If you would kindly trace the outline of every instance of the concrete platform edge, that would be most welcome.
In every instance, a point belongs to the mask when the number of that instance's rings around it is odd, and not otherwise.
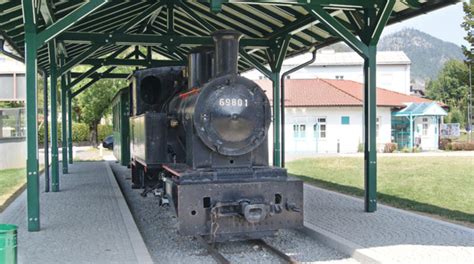
[[[345,239],[334,234],[326,231],[310,223],[306,222],[305,221],[303,230],[301,231],[324,244],[336,250],[353,258],[362,263],[379,264],[383,262],[381,257],[377,256],[378,254],[372,250],[368,249],[364,249],[363,247]]]
[[[117,182],[110,166],[109,162],[105,161],[104,163],[106,167],[108,177],[115,194],[117,202],[131,242],[138,263],[153,263],[151,256],[141,235],[124,197]]]
[[[402,209],[391,206],[378,202],[376,207],[383,208],[408,215],[425,221],[429,221],[435,223],[440,224],[454,228],[467,232],[474,234],[474,229],[458,224],[430,217],[426,215],[419,214],[415,212]],[[342,197],[346,198],[363,203],[363,199],[342,193],[326,189],[321,188],[310,184],[305,184],[305,186],[320,191],[328,192],[336,195]],[[361,210],[363,209],[361,206]]]

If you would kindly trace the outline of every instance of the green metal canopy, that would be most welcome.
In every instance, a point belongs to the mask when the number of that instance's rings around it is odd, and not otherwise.
[[[386,1],[380,0],[340,0],[284,1],[213,1],[211,6],[210,1],[84,1],[78,0],[62,1],[40,0],[38,5],[34,10],[38,35],[37,43],[38,51],[38,67],[49,71],[49,58],[46,43],[54,37],[58,43],[59,54],[66,57],[66,66],[61,73],[78,64],[97,65],[125,65],[148,66],[144,61],[127,62],[99,60],[124,46],[139,45],[150,46],[154,52],[172,60],[186,60],[187,51],[193,46],[213,43],[209,33],[216,29],[234,29],[246,34],[242,44],[251,56],[259,63],[267,64],[269,60],[265,50],[274,44],[277,39],[292,35],[288,47],[287,56],[292,56],[308,50],[311,46],[322,47],[340,41],[340,38],[331,32],[332,30],[306,9],[304,3],[319,3],[340,23],[352,31],[360,30],[364,23],[363,8],[383,7]],[[18,55],[25,58],[25,28],[21,1],[0,0],[0,33],[7,41]],[[396,0],[388,24],[395,23],[457,2],[456,0]],[[248,61],[240,60],[240,70],[244,71],[254,67]],[[213,7],[221,12],[213,12]]]
[[[456,3],[460,0],[265,0],[204,0],[200,1],[172,0],[127,1],[107,0],[0,0],[0,51],[24,61],[26,65],[27,107],[27,163],[28,227],[30,231],[40,230],[38,154],[36,101],[37,91],[37,74],[40,70],[49,80],[51,98],[57,98],[58,78],[61,90],[62,130],[62,143],[62,160],[63,173],[68,173],[68,160],[72,163],[71,108],[72,98],[80,93],[102,78],[122,78],[127,77],[113,72],[116,68],[122,66],[152,67],[187,64],[187,52],[194,46],[213,44],[210,33],[218,29],[234,29],[244,34],[241,44],[239,66],[241,72],[256,68],[273,81],[273,165],[281,166],[280,74],[284,58],[336,43],[342,40],[364,59],[365,173],[365,211],[370,212],[376,211],[376,179],[377,169],[376,136],[376,48],[384,26]],[[60,191],[58,166],[57,109],[56,100],[51,100],[52,191]],[[90,65],[85,72],[71,71],[78,65]],[[85,78],[90,81],[77,87]],[[8,45],[10,52],[3,47]],[[141,47],[147,47],[143,53]]]

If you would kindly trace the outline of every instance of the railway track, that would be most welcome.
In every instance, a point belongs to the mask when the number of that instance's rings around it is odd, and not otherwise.
[[[299,262],[290,256],[269,244],[260,238],[256,240],[249,240],[263,248],[265,248],[279,258],[285,263],[294,264],[299,264]],[[220,264],[230,264],[231,262],[223,255],[217,249],[214,244],[208,243],[202,236],[196,237],[200,244],[204,246],[207,250],[210,256],[212,256],[215,261]]]

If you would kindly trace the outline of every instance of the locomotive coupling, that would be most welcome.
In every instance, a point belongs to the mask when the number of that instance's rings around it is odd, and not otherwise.
[[[246,221],[252,224],[258,223],[262,221],[266,218],[269,213],[270,209],[270,205],[264,204],[249,204],[251,203],[247,201],[244,201],[240,202],[240,213],[245,217]]]

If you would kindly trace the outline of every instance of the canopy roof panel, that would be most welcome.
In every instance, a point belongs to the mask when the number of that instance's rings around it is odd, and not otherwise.
[[[56,37],[59,53],[74,65],[79,64],[92,64],[93,60],[73,59],[85,54],[87,58],[97,59],[113,52],[119,52],[121,48],[137,45],[151,47],[152,51],[172,60],[185,61],[187,52],[194,46],[213,43],[208,34],[215,29],[236,29],[244,34],[242,45],[255,60],[263,64],[269,63],[265,48],[274,44],[276,38],[292,35],[286,56],[292,56],[307,51],[312,47],[323,47],[339,41],[330,31],[300,5],[300,1],[225,1],[218,13],[213,12],[211,1],[110,1],[95,10]],[[0,34],[19,56],[24,57],[25,32],[22,5],[21,1],[0,0]],[[62,19],[89,1],[77,0],[42,0],[37,11],[36,19],[38,31],[46,29],[49,25]],[[458,0],[396,0],[388,25],[458,2]],[[362,16],[357,6],[376,5],[380,0],[367,1],[363,0],[350,1],[354,6],[341,5],[348,1],[334,0],[321,0],[328,12],[342,24],[357,31],[353,24],[362,23]],[[38,68],[49,70],[48,45],[43,45],[38,52]],[[245,71],[254,67],[245,60],[240,60],[239,70]]]
[[[411,103],[405,108],[397,112],[395,112],[391,115],[398,117],[419,116],[447,116],[447,113],[438,103],[434,102],[428,103],[424,102],[426,103]]]

